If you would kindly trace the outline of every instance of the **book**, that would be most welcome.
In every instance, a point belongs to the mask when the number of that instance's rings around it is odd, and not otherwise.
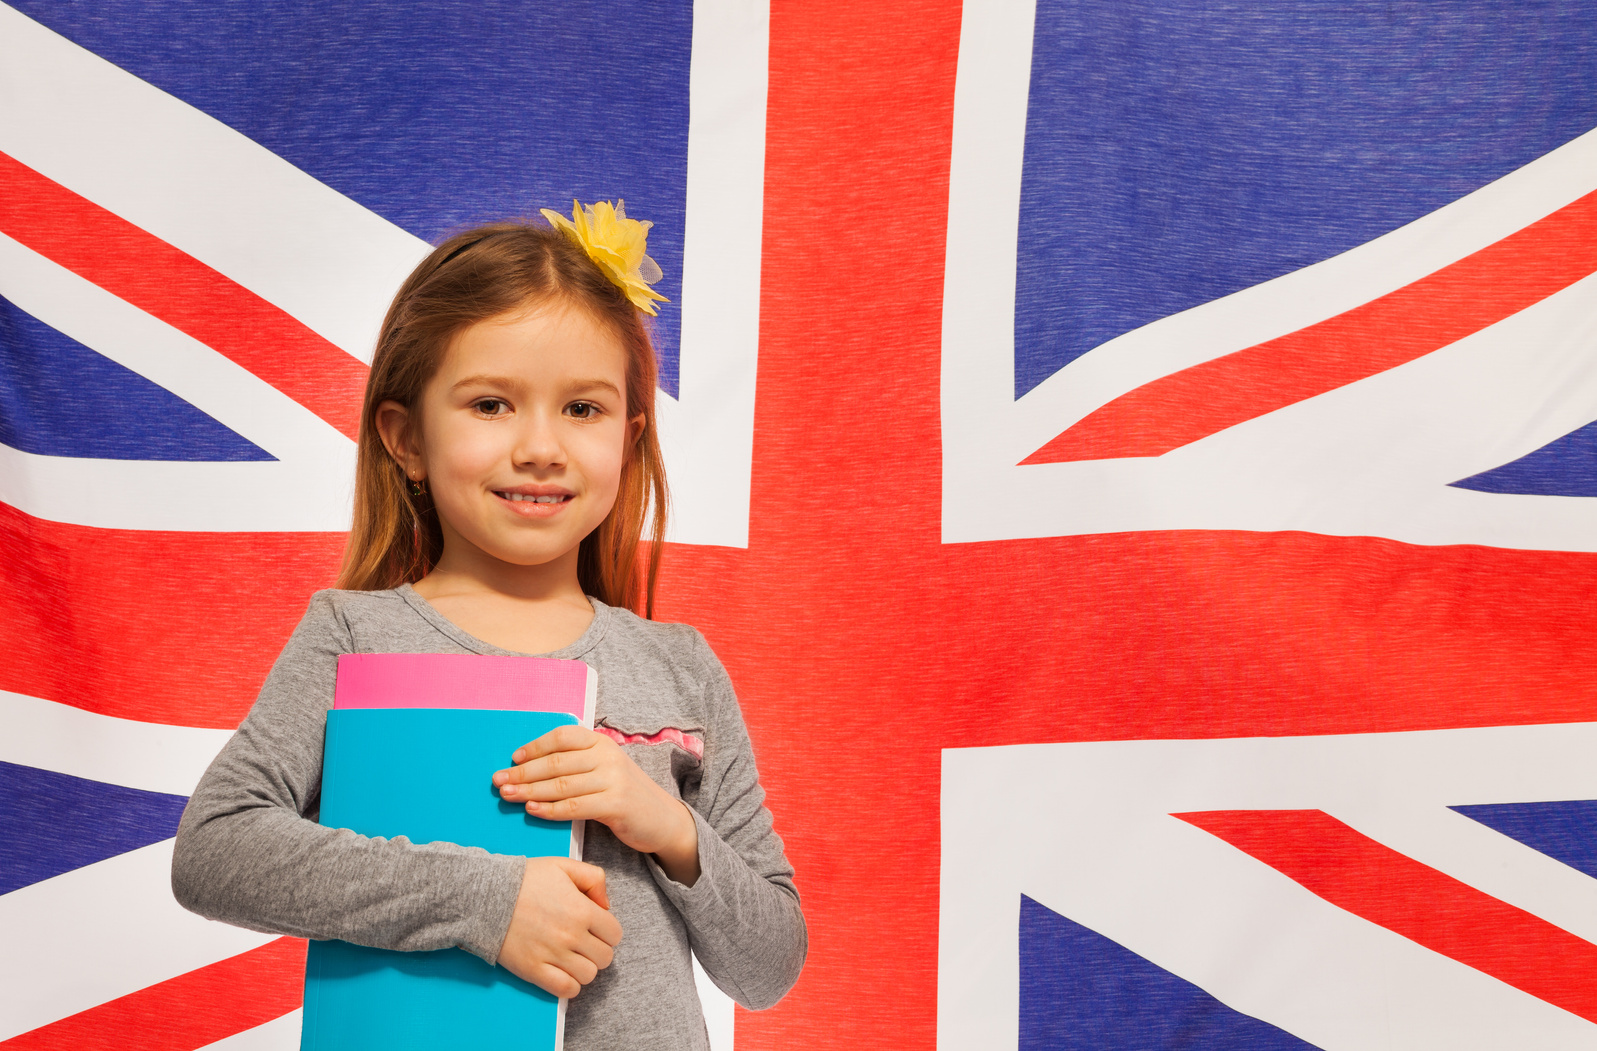
[[[597,673],[582,661],[544,658],[458,654],[344,654],[338,658],[334,710],[365,708],[391,709],[415,707],[551,711],[572,714],[584,727],[592,728],[597,687]]]
[[[398,654],[341,656],[333,710],[327,713],[320,823],[370,836],[405,836],[415,843],[446,841],[519,856],[580,856],[580,827],[530,817],[521,805],[502,802],[491,783],[491,772],[508,766],[513,750],[559,725],[591,724],[597,677],[585,664],[536,658]],[[409,953],[363,947],[339,941],[313,941],[307,959],[302,1049],[336,1051],[478,1048],[509,1039],[528,1051],[559,1050],[563,1042],[564,1001],[460,949]]]

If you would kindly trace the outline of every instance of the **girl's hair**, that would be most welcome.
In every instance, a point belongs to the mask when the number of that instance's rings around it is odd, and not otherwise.
[[[625,455],[615,506],[597,529],[580,542],[578,579],[585,592],[610,605],[638,609],[651,618],[667,508],[667,488],[655,425],[656,358],[644,317],[575,242],[549,226],[509,221],[482,226],[456,235],[435,248],[402,285],[384,319],[367,385],[359,430],[353,522],[338,583],[341,589],[380,590],[419,580],[434,567],[442,553],[443,537],[429,494],[411,495],[402,467],[388,454],[375,427],[377,407],[389,399],[405,406],[416,420],[423,387],[434,376],[453,337],[473,324],[513,312],[546,305],[567,304],[583,310],[618,336],[626,354],[626,418],[644,417],[643,431]],[[648,542],[647,558],[639,558],[642,542]]]

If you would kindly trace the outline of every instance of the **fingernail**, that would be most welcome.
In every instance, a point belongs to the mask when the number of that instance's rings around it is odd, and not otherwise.
[[[508,771],[499,771],[494,773],[492,778],[493,782],[496,786],[505,784],[508,780]]]
[[[519,763],[524,762],[524,754],[522,749],[518,749],[512,756],[514,762]]]

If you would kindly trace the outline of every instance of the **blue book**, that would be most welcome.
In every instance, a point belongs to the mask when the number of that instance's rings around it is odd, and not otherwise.
[[[446,841],[518,856],[570,856],[581,853],[570,822],[550,822],[528,816],[521,805],[502,802],[491,784],[491,772],[509,766],[512,751],[558,726],[578,723],[567,713],[449,708],[333,709],[327,716],[320,823],[372,836],[405,836],[415,843]],[[312,941],[308,954],[302,1037],[303,1051],[436,1051],[513,1045],[519,1051],[558,1051],[563,1040],[564,1001],[460,949],[410,953],[369,948],[338,941]]]

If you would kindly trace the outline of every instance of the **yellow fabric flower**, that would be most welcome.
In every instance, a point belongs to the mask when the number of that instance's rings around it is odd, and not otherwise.
[[[660,268],[646,253],[646,238],[652,222],[627,219],[623,202],[599,201],[585,208],[574,199],[571,219],[549,209],[540,209],[543,216],[573,239],[637,308],[652,316],[658,314],[651,301],[669,301],[649,287],[663,276]]]

